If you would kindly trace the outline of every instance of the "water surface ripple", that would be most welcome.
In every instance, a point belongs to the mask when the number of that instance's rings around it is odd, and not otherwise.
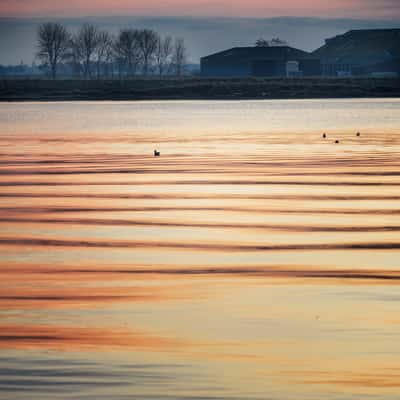
[[[0,399],[109,399],[162,400],[361,399],[395,400],[400,392],[400,99],[346,100],[118,102],[0,104]],[[161,152],[161,157],[153,157],[154,148]]]

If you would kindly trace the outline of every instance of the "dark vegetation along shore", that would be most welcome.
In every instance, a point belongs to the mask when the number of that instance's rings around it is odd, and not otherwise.
[[[0,101],[57,101],[80,100],[113,100],[192,99],[288,99],[311,98],[355,98],[378,97],[400,97],[400,78],[321,78],[270,79],[256,78],[237,79],[175,78],[171,79],[137,78],[122,80],[60,80],[26,79],[0,80]]]

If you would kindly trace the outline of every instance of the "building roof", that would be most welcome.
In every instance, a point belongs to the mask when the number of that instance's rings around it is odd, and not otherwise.
[[[223,51],[219,52],[203,57],[203,60],[212,59],[224,59],[239,58],[242,60],[265,59],[292,60],[310,58],[310,54],[304,51],[294,48],[287,46],[255,46],[253,47],[236,47]]]
[[[384,61],[391,61],[396,59],[400,59],[400,29],[369,29],[367,30],[351,30],[344,34],[336,36],[325,41],[325,45],[314,51],[312,55],[317,58],[320,58],[322,63],[337,64],[368,65],[378,63]]]

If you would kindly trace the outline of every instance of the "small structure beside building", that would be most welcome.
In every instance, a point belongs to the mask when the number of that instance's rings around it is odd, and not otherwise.
[[[309,53],[286,45],[272,46],[236,47],[201,58],[201,75],[213,77],[247,77],[251,76],[266,77],[307,76],[321,75],[320,60],[314,57]]]
[[[365,30],[351,30],[344,34],[325,40],[325,45],[314,51],[311,55],[321,60],[322,74],[326,76],[353,76],[357,75],[370,76],[393,76],[400,75],[400,29],[369,29]]]
[[[288,77],[292,77],[301,76],[301,72],[302,72],[299,67],[299,62],[297,61],[287,61],[286,64],[286,76]]]

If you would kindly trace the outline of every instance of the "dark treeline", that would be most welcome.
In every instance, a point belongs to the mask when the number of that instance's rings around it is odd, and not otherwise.
[[[37,58],[40,62],[41,66],[51,78],[56,78],[60,71],[69,70],[69,74],[87,79],[120,77],[131,77],[137,75],[172,75],[179,76],[183,74],[186,62],[187,52],[184,39],[167,36],[163,37],[155,31],[150,29],[144,29],[140,30],[131,28],[121,29],[117,35],[112,35],[108,31],[100,29],[94,25],[86,23],[75,33],[71,34],[63,24],[52,22],[41,23],[38,29],[38,45]]]

